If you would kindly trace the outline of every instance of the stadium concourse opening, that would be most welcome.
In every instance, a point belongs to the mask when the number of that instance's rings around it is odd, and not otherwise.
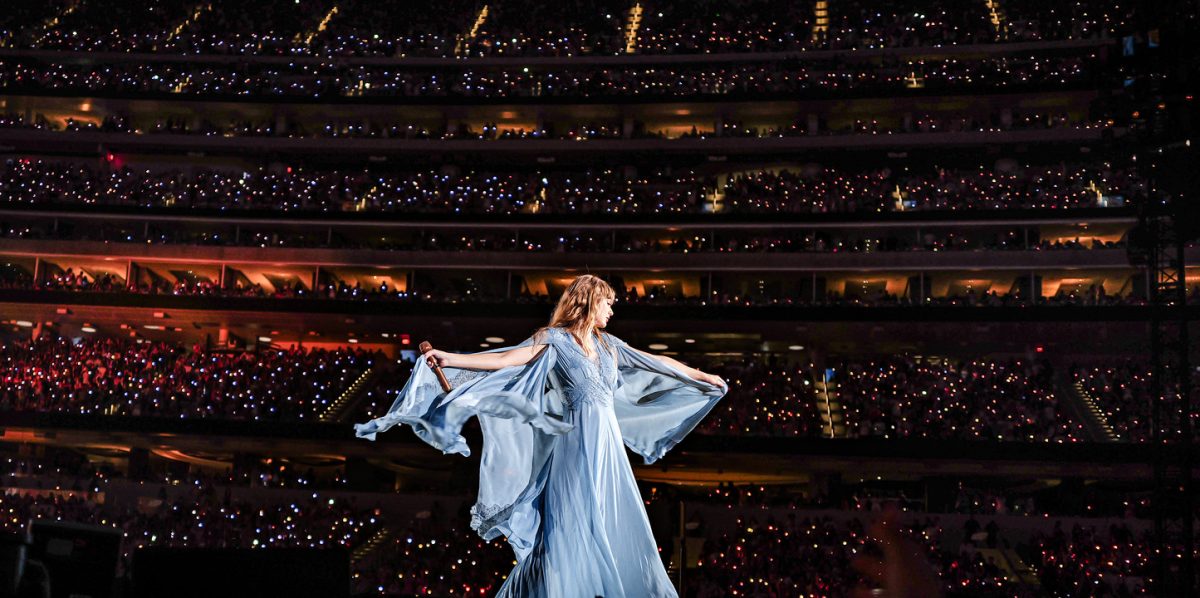
[[[465,1],[276,0],[130,3],[57,0],[15,3],[0,18],[0,597],[381,596],[982,597],[1197,596],[1193,330],[1200,303],[1200,248],[1196,229],[1197,7],[1177,0],[986,0]],[[540,337],[544,353],[508,351],[553,321],[577,334]],[[611,489],[568,500],[561,494],[576,486]],[[594,532],[589,541],[562,538],[575,523]],[[445,367],[449,393],[434,379],[431,366]]]

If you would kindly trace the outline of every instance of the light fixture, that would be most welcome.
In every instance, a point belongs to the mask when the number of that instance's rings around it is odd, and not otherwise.
[[[15,322],[17,326],[28,328],[33,326],[33,323],[30,321],[23,320],[19,320]]]
[[[96,331],[95,327],[87,326],[86,325],[81,327],[81,331],[87,333],[95,333]]]
[[[147,324],[143,326],[143,327],[150,330],[164,330],[164,326],[160,325],[155,325]]]
[[[272,342],[272,341],[271,337],[265,336],[261,336],[256,339],[260,342],[264,343],[268,343]]]
[[[485,342],[484,343],[480,343],[479,346],[482,348],[489,348],[490,346],[490,344]]]
[[[804,350],[804,346],[800,345],[790,345],[789,344],[788,349],[794,351],[799,351]]]
[[[697,341],[694,340],[696,339],[686,338],[685,337],[684,342],[688,344],[693,344]]]
[[[668,349],[668,345],[660,343],[655,343],[648,345],[648,348],[652,350],[664,350]]]
[[[505,339],[501,337],[489,336],[484,339],[489,343],[502,343]]]

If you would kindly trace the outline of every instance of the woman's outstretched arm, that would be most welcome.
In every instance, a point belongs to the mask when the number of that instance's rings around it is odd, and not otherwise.
[[[689,366],[669,356],[652,354],[647,352],[636,349],[631,346],[628,348],[648,357],[655,359],[676,369],[682,372],[689,377],[694,379],[703,381],[716,386],[728,387],[726,382],[718,376],[707,373]]]
[[[518,365],[524,365],[541,353],[546,344],[537,344],[516,348],[503,352],[467,354],[452,353],[435,349],[425,352],[422,356],[431,367],[436,363],[437,366],[482,370],[496,370]]]

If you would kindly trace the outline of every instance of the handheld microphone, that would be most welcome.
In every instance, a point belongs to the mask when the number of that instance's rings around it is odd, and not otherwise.
[[[435,374],[442,388],[446,392],[450,392],[452,388],[441,367],[435,362],[431,367],[431,368]],[[425,353],[432,349],[432,345],[427,341],[420,342],[419,349],[423,355]]]

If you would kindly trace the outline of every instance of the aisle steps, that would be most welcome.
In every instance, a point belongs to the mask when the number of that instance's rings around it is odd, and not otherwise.
[[[348,387],[342,393],[327,409],[317,417],[321,422],[338,422],[353,412],[358,402],[380,371],[380,367],[376,366],[366,370]]]

